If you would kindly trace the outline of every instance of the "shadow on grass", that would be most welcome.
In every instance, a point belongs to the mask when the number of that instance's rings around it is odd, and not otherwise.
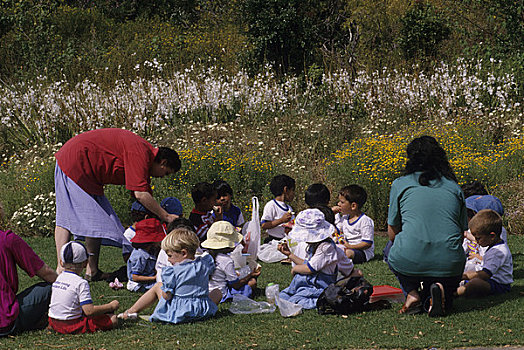
[[[454,299],[452,314],[453,313],[457,314],[469,312],[477,310],[483,310],[494,307],[505,302],[514,300],[518,300],[524,292],[524,286],[517,285],[512,287],[509,293],[501,294],[503,295],[490,296],[475,298],[458,298]]]

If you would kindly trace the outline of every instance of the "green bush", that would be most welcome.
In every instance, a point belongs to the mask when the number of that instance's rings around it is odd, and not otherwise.
[[[448,38],[450,34],[450,30],[447,26],[443,17],[432,5],[419,2],[415,2],[415,5],[409,9],[401,20],[402,26],[400,33],[399,44],[404,54],[407,59],[420,58],[436,58],[439,50],[440,43]]]

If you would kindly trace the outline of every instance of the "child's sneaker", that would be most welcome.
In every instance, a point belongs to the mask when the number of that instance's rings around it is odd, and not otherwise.
[[[127,320],[135,320],[138,318],[138,314],[136,313],[128,313],[126,310],[125,312],[118,314],[117,317],[118,319]]]
[[[445,302],[444,289],[442,283],[435,283],[430,286],[430,295],[431,293],[430,306],[428,312],[428,316],[435,317],[444,316],[445,312]]]

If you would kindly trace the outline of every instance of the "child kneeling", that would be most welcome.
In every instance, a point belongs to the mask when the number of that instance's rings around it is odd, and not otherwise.
[[[502,219],[498,213],[490,209],[480,210],[470,221],[469,226],[470,230],[476,241],[482,247],[487,247],[479,271],[466,271],[463,275],[464,285],[459,287],[455,293],[459,296],[481,296],[502,294],[510,291],[510,286],[513,281],[513,272],[512,255],[506,242],[501,239],[502,225]]]
[[[215,268],[213,258],[208,254],[195,258],[195,253],[200,243],[195,233],[185,228],[178,228],[170,232],[162,242],[161,247],[167,253],[169,262],[173,265],[164,267],[161,274],[162,282],[157,283],[136,301],[133,306],[119,316],[124,319],[136,317],[136,314],[150,306],[153,302],[159,301],[151,317],[150,321],[157,322],[178,323],[202,320],[214,316],[218,309],[217,305],[221,299],[221,294],[217,289],[209,293],[208,286],[209,277]]]
[[[86,248],[82,243],[75,241],[71,241],[63,246],[60,253],[61,265],[64,270],[57,278],[52,287],[52,292],[49,310],[49,327],[57,332],[65,334],[86,333],[90,333],[100,330],[110,330],[119,322],[113,312],[119,308],[119,302],[114,300],[107,304],[95,306],[91,298],[89,285],[87,281],[79,276],[87,265],[88,255]]]

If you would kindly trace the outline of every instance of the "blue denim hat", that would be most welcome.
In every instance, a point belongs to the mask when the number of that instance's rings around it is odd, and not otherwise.
[[[504,213],[504,210],[501,201],[497,197],[490,195],[474,195],[466,198],[466,207],[472,210],[477,213],[481,210],[486,209],[491,209],[498,213],[501,217]]]
[[[160,206],[170,214],[176,214],[174,215],[182,216],[183,212],[182,204],[181,203],[177,198],[173,197],[167,197],[163,199]]]
[[[131,210],[134,211],[144,212],[148,212],[148,211],[140,202],[136,201],[132,203]]]

